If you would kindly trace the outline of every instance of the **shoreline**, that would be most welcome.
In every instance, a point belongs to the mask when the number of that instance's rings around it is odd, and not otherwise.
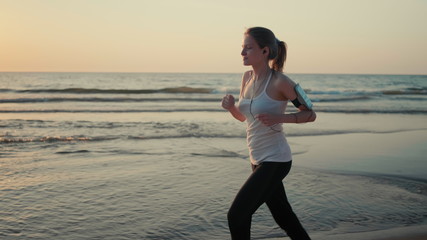
[[[400,227],[382,230],[369,231],[365,232],[359,232],[339,234],[332,234],[328,232],[313,233],[309,235],[312,239],[319,240],[373,240],[427,240],[427,224],[423,224],[421,225],[417,225],[404,227]],[[276,240],[285,239],[281,237],[279,238],[266,238],[269,240]],[[289,239],[289,237],[284,238]]]
[[[386,133],[356,133],[340,135],[300,137],[289,137],[288,139],[294,146],[295,155],[295,164],[307,168],[354,174],[369,175],[378,175],[394,177],[426,182],[427,165],[423,157],[427,152],[424,147],[427,146],[427,130],[418,130],[416,131],[406,131]],[[350,233],[330,235],[332,233],[313,233],[313,239],[326,240],[427,240],[427,224],[423,223],[418,225],[363,232]]]
[[[189,233],[194,238],[205,233],[187,228],[200,226],[192,213],[206,213],[203,225],[209,228],[208,232],[222,236],[214,239],[225,239],[229,237],[226,228],[226,208],[250,171],[245,138],[201,137],[187,137],[179,139],[163,138],[146,140],[123,138],[111,141],[95,142],[80,142],[76,145],[59,142],[29,144],[38,148],[51,145],[56,148],[41,148],[34,155],[22,150],[27,144],[16,144],[17,149],[5,156],[17,159],[24,170],[30,169],[34,178],[30,180],[24,171],[18,169],[13,172],[21,184],[26,184],[43,191],[43,186],[51,185],[55,191],[50,191],[55,196],[62,197],[63,205],[71,205],[73,194],[79,191],[67,183],[70,179],[76,181],[74,185],[93,190],[93,194],[79,196],[88,203],[102,196],[109,201],[101,201],[103,205],[113,202],[128,204],[127,208],[112,212],[111,225],[123,227],[119,218],[125,213],[139,221],[129,221],[123,232],[137,231],[144,238],[161,228],[167,228],[170,239],[180,239],[174,232]],[[427,130],[414,130],[406,128],[424,127],[426,117],[378,115],[356,115],[324,114],[317,125],[289,125],[288,132],[300,132],[307,128],[322,131],[334,129],[361,129],[376,130],[371,132],[323,135],[291,136],[286,137],[293,152],[295,170],[289,176],[289,191],[294,202],[293,207],[303,209],[296,214],[304,212],[304,206],[308,207],[306,218],[328,224],[327,219],[334,218],[328,228],[311,228],[310,235],[313,240],[427,240],[427,223],[425,206],[427,189],[426,162]],[[403,205],[412,207],[408,211],[419,216],[413,221],[392,221],[384,223],[390,211],[379,213],[378,209],[386,208],[396,200]],[[260,225],[262,232],[256,239],[289,239],[279,232],[268,212],[259,212]],[[133,209],[138,209],[154,219],[164,213],[164,209],[155,208],[159,203],[176,204],[178,210],[172,211],[173,221],[167,219],[162,222],[144,223],[143,228],[138,229],[142,221]],[[176,120],[206,122],[219,114],[193,114],[185,115],[170,113],[159,116],[151,115],[145,116],[144,121],[157,121],[166,115]],[[103,238],[103,222],[89,219],[81,223],[90,227],[86,237]],[[381,182],[375,181],[373,185],[363,177],[349,175],[360,175],[365,176],[394,176],[404,181]],[[82,204],[75,207],[79,210],[88,209],[95,213],[96,218],[105,217],[104,209]],[[85,120],[90,114],[72,116],[67,114],[56,116],[62,121]],[[108,120],[137,121],[138,114],[128,114],[129,118],[112,115]],[[43,226],[39,220],[25,222],[34,233]],[[44,203],[44,194],[25,197],[39,204]],[[422,184],[406,185],[404,178],[424,179]],[[185,201],[171,202],[171,194],[188,197]],[[64,239],[75,239],[74,232],[63,230]],[[347,210],[354,211],[361,216],[369,216],[371,221],[353,216]],[[230,121],[228,114],[215,119],[221,122]],[[145,208],[135,204],[135,196],[144,203]],[[45,219],[49,226],[64,227],[49,220]],[[412,203],[403,201],[420,194]],[[180,220],[183,213],[193,218]],[[378,207],[366,210],[362,207],[374,205]],[[72,216],[73,212],[66,210],[64,216]],[[349,215],[353,221],[340,221]],[[167,176],[172,180],[163,182],[162,176]],[[104,115],[93,115],[102,121]],[[213,193],[216,201],[212,203],[210,198]],[[383,193],[399,190],[393,195]],[[265,237],[264,232],[276,237]],[[52,214],[50,208],[43,213]],[[412,219],[412,215],[406,215],[405,219]],[[398,196],[401,187],[403,198]],[[4,211],[11,209],[5,204]],[[237,123],[227,127],[241,126]],[[404,224],[415,224],[405,228]],[[123,233],[111,232],[116,236]],[[200,202],[200,208],[193,209]],[[143,193],[152,194],[146,197]],[[22,232],[27,235],[33,232]],[[329,178],[330,172],[334,177]]]
[[[424,158],[427,153],[425,149],[427,142],[427,130],[409,130],[404,131],[385,133],[355,133],[320,136],[291,137],[287,138],[293,152],[295,167],[306,168],[316,171],[337,173],[347,175],[376,176],[412,181],[427,183],[427,179],[425,175],[427,165]],[[329,232],[312,232],[312,239],[325,240],[427,240],[427,223],[419,222],[414,225],[393,227],[386,229],[371,231],[367,228],[365,232],[351,232],[357,230],[349,225],[347,229],[336,229]],[[246,148],[244,140],[229,139],[224,141],[216,140],[213,145],[231,151],[239,150],[240,153],[246,153]],[[412,191],[425,195],[427,190],[427,186]],[[290,239],[289,238],[266,238],[269,239]]]
[[[293,152],[294,168],[305,168],[311,171],[328,172],[338,174],[359,176],[376,177],[389,181],[415,194],[425,195],[427,191],[427,179],[425,175],[427,165],[424,156],[427,154],[425,148],[427,144],[427,130],[409,130],[405,131],[382,133],[356,133],[300,137],[296,136],[286,137]],[[405,227],[398,224],[383,229],[370,231],[369,226],[362,228],[351,224],[337,228],[328,232],[313,232],[309,235],[315,240],[427,240],[427,225],[425,217],[424,220]],[[237,164],[243,165],[249,162],[245,159],[247,152],[245,139],[208,139],[209,144],[229,152],[237,152],[242,157]],[[411,181],[421,182],[416,189],[411,186]],[[276,237],[266,239],[290,239]],[[356,185],[349,184],[350,189]],[[408,181],[409,185],[404,185]]]
[[[348,233],[344,234],[328,235],[324,233],[313,234],[313,239],[324,240],[328,239],[329,240],[340,240],[344,239],[349,240],[427,240],[427,224],[422,224],[424,225],[419,225],[393,228],[389,229],[372,231],[366,232]]]
[[[390,133],[357,133],[338,135],[299,137],[289,137],[288,140],[293,151],[296,165],[307,168],[366,174],[376,174],[396,176],[426,181],[427,165],[423,156],[427,156],[427,130],[418,130],[416,131],[406,131]]]

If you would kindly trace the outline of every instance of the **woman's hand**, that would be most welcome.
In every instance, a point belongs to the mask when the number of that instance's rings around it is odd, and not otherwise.
[[[223,97],[222,102],[222,107],[227,110],[229,110],[234,107],[235,103],[235,98],[231,95],[227,94],[227,95]]]
[[[257,119],[263,124],[267,126],[272,126],[277,124],[282,123],[282,115],[268,114],[259,114],[254,117]]]

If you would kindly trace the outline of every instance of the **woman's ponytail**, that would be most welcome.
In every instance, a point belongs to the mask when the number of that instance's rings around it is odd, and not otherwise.
[[[272,61],[272,67],[275,71],[282,72],[286,61],[287,53],[287,47],[285,42],[277,40],[278,48],[277,56]]]

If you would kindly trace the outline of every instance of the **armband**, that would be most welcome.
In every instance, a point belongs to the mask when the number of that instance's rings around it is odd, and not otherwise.
[[[306,94],[302,87],[298,84],[294,88],[297,95],[296,101],[297,100],[299,101],[297,102],[305,106],[310,110],[312,110],[313,105],[311,101]],[[295,104],[294,102],[295,100],[291,101]]]
[[[293,99],[295,100],[291,100],[291,101],[296,108],[298,108],[301,104],[298,99],[298,98]]]

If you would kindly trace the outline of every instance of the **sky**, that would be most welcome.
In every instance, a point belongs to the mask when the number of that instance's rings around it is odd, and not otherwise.
[[[276,0],[260,1],[246,0],[0,0],[0,71],[75,72],[207,72],[236,73],[248,70],[243,64],[240,54],[244,30],[250,27],[261,26],[271,29],[278,39],[285,41],[288,46],[288,57],[285,69],[286,73],[340,73],[363,74],[427,74],[427,0]]]

